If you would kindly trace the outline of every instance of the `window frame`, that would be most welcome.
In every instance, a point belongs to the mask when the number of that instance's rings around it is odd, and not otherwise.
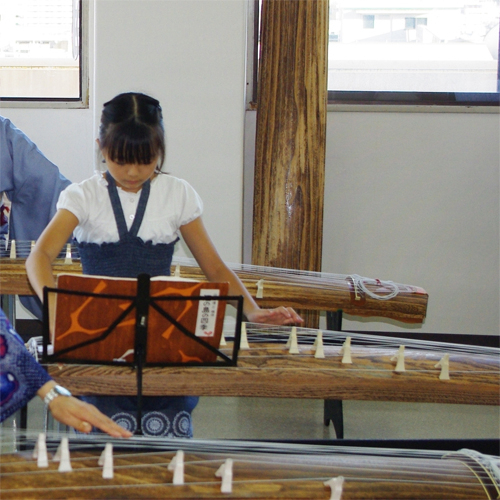
[[[62,109],[85,109],[89,108],[90,67],[89,63],[90,43],[90,8],[89,6],[90,0],[79,0],[79,38],[80,42],[79,49],[80,71],[80,96],[75,98],[35,97],[0,97],[0,108],[39,108]]]
[[[398,108],[403,111],[421,106],[427,110],[434,107],[436,111],[455,111],[500,112],[500,93],[484,93],[483,99],[479,100],[480,93],[436,92],[411,92],[367,91],[332,91],[328,90],[328,106],[339,106],[366,106],[372,110],[378,106],[382,107],[386,110],[391,110],[391,107]]]

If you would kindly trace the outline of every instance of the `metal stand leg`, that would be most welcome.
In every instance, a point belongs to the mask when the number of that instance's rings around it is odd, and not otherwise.
[[[324,400],[324,420],[325,426],[328,426],[331,419],[336,435],[337,439],[343,439],[344,435],[343,420],[343,415],[342,400]]]
[[[26,404],[20,411],[20,428],[24,430],[27,430],[28,426],[28,408]]]
[[[344,435],[342,400],[324,400],[324,425],[328,426],[331,419],[336,434],[337,439],[343,439]],[[338,310],[334,312],[327,311],[327,329],[334,331],[342,331],[342,310]]]

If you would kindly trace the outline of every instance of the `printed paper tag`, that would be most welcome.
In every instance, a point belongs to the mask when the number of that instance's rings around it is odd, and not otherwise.
[[[213,337],[215,333],[215,327],[218,305],[218,301],[214,300],[200,300],[199,304],[195,335],[199,337]],[[202,289],[200,292],[200,296],[209,296],[220,295],[220,291],[217,289]]]

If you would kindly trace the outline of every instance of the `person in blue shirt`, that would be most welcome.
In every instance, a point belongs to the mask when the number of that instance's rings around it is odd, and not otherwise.
[[[70,426],[83,433],[89,433],[94,426],[114,437],[130,437],[131,433],[124,429],[91,405],[71,396],[67,390],[57,385],[46,371],[27,350],[22,340],[13,328],[3,311],[0,308],[0,423],[23,407],[36,395],[46,402],[54,418],[62,423]]]
[[[36,241],[56,212],[56,205],[60,192],[72,183],[60,173],[58,167],[50,161],[28,137],[7,118],[0,116],[0,194],[4,193],[11,204],[8,222],[8,239],[26,242]],[[20,296],[21,303],[40,320],[42,317],[42,308],[38,297]],[[18,252],[18,257],[27,257],[30,246],[25,244],[25,255],[19,250],[21,246],[17,244]],[[2,232],[7,231],[6,224],[2,224]]]

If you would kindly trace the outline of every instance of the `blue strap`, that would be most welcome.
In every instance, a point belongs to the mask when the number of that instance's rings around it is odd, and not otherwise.
[[[129,233],[132,237],[136,237],[138,233],[140,227],[144,216],[150,192],[150,178],[143,185],[141,195],[139,199],[138,205],[135,216],[134,221],[132,225]]]
[[[120,242],[128,237],[136,237],[143,219],[150,192],[150,181],[149,179],[143,184],[141,193],[133,224],[132,225],[130,231],[128,231],[126,222],[116,185],[115,181],[109,172],[106,172],[106,177],[108,184],[108,190],[118,230]]]

